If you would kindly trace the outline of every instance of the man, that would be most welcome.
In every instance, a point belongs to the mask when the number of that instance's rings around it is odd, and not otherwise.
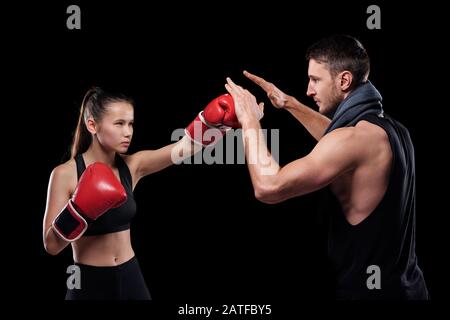
[[[319,107],[319,112],[314,111],[261,78],[247,72],[243,73],[265,91],[276,108],[285,109],[298,119],[318,142],[314,149],[307,155],[280,168],[268,151],[256,117],[257,103],[255,97],[228,78],[225,87],[234,98],[237,117],[242,126],[246,158],[256,197],[263,202],[271,204],[312,192],[328,186],[338,203],[339,212],[331,213],[328,244],[328,252],[336,280],[336,296],[340,299],[428,299],[428,294],[422,272],[418,266],[415,251],[415,175],[413,146],[407,129],[383,112],[380,94],[368,79],[370,64],[367,52],[359,41],[349,36],[339,35],[320,40],[308,49],[307,56],[309,81],[307,95],[313,98]]]

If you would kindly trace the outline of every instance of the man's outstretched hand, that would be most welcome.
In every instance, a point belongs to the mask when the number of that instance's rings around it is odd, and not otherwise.
[[[273,106],[277,108],[281,109],[285,108],[289,96],[276,87],[274,84],[267,81],[262,78],[248,72],[244,71],[244,75],[258,85],[265,91]]]
[[[258,104],[254,95],[247,90],[236,84],[228,77],[225,86],[226,89],[232,97],[234,101],[235,111],[236,116],[240,123],[242,124],[250,120],[255,119],[259,121],[264,115],[264,103]]]

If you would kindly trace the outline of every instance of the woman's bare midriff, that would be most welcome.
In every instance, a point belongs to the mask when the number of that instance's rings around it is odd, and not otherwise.
[[[96,266],[114,266],[119,265],[129,260],[135,255],[131,245],[130,230],[125,230],[123,231],[95,236],[84,236],[72,243],[74,262],[82,264]]]

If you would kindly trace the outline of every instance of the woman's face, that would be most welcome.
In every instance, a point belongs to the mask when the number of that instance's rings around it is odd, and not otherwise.
[[[111,149],[119,153],[125,153],[130,145],[133,133],[134,109],[132,105],[126,102],[116,102],[108,104],[106,111],[98,125],[97,130],[97,137],[102,146],[106,148]]]

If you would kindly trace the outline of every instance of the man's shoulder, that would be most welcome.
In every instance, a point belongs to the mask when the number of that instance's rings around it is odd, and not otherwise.
[[[364,120],[359,122],[355,126],[349,127],[345,127],[336,129],[324,136],[322,142],[338,147],[355,150],[375,149],[379,146],[389,146],[389,139],[387,133],[382,127]]]
[[[388,134],[385,129],[381,126],[365,120],[361,120],[363,121],[358,122],[354,129],[355,138],[363,142],[364,143],[368,143],[368,145],[381,143],[382,144],[389,144],[389,138]]]
[[[343,142],[352,141],[355,137],[356,132],[355,127],[341,127],[343,128],[338,128],[330,132],[323,136],[320,142],[333,143],[338,143]]]

